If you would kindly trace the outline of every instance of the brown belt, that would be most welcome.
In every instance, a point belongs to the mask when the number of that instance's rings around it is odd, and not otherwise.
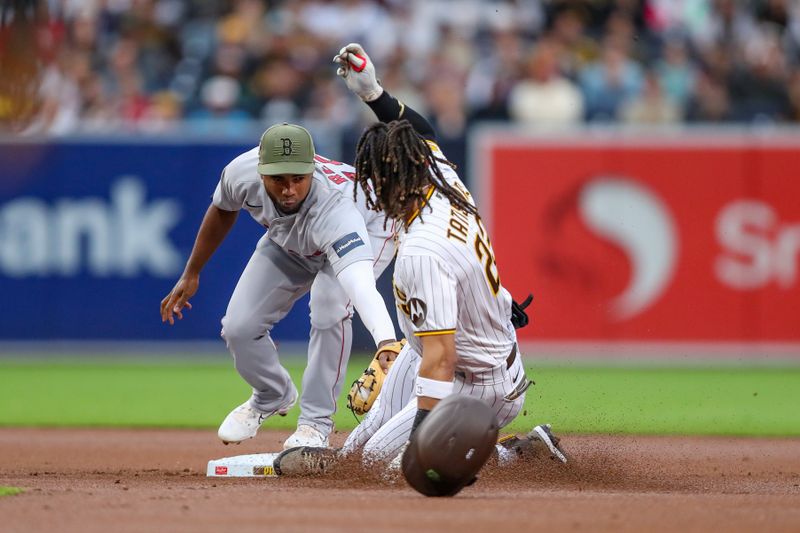
[[[510,369],[514,362],[515,362],[517,354],[517,345],[518,344],[514,343],[510,354],[507,358],[506,361],[507,369]]]

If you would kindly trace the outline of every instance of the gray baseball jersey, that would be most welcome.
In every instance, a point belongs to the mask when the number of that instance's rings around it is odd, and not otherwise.
[[[357,203],[355,210],[352,197],[354,184],[345,173],[353,173],[352,167],[317,156],[312,184],[308,195],[297,213],[289,215],[280,213],[268,196],[256,168],[258,163],[258,148],[254,148],[234,159],[224,170],[213,196],[213,202],[216,207],[229,211],[247,210],[256,221],[268,229],[268,238],[292,255],[310,271],[319,271],[327,258],[336,274],[353,262],[373,259],[366,224],[382,218],[377,212],[367,210],[364,202]]]

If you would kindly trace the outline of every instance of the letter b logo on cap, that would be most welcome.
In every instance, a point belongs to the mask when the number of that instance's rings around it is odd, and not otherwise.
[[[292,155],[292,140],[289,138],[281,138],[283,151],[282,154],[284,156],[288,156]]]
[[[304,174],[314,173],[315,165],[314,161],[315,153],[312,137],[309,132],[300,126],[284,123],[270,127],[263,133],[259,146],[259,161],[258,170],[261,175]]]

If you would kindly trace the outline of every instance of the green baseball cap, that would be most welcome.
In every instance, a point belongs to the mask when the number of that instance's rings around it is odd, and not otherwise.
[[[314,166],[315,149],[310,133],[302,127],[294,124],[282,123],[268,128],[262,135],[259,147],[259,160],[258,171],[261,175],[306,174],[314,173]]]

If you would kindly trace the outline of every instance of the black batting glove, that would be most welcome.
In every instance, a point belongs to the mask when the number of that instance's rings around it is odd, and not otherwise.
[[[528,315],[525,310],[533,300],[533,295],[529,294],[527,298],[522,303],[518,303],[512,299],[512,311],[511,322],[515,329],[519,329],[528,325],[529,321]]]

